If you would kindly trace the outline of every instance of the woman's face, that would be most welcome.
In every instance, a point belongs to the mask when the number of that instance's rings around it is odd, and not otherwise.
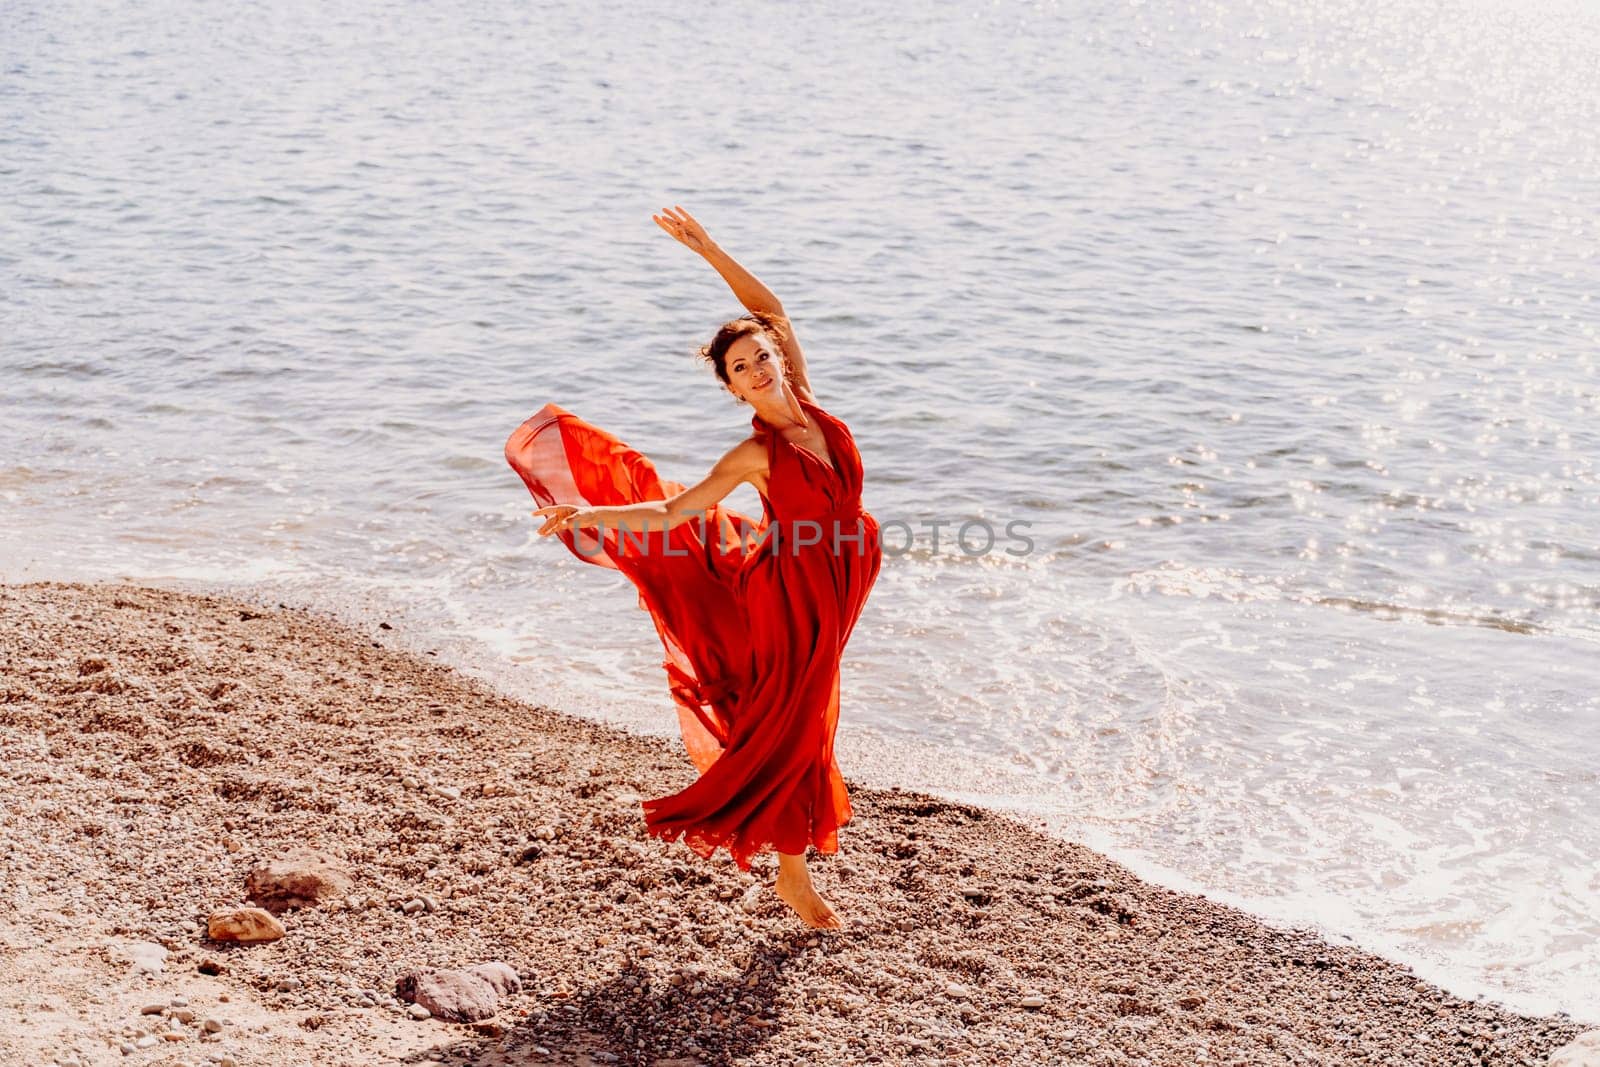
[[[754,333],[741,336],[733,342],[726,355],[725,366],[731,392],[754,404],[764,397],[774,399],[782,396],[783,359],[773,348],[771,342],[764,334]]]

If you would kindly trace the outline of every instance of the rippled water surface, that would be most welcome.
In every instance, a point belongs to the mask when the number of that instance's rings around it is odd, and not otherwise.
[[[537,698],[663,733],[674,729],[655,634],[624,581],[533,537],[527,494],[500,455],[507,433],[548,399],[621,435],[677,480],[694,481],[749,425],[690,352],[737,306],[712,272],[650,223],[650,212],[681,202],[781,295],[806,346],[821,403],[852,425],[868,471],[866,503],[881,520],[951,524],[888,561],[847,656],[840,759],[851,778],[931,787],[1022,809],[1167,878],[1388,951],[1460,990],[1600,1018],[1600,359],[1597,243],[1600,10],[1594,4],[1147,2],[1093,4],[738,5],[697,20],[666,4],[593,14],[582,4],[125,5],[20,1],[0,11],[0,571],[9,579],[117,576],[202,583],[338,609]],[[974,518],[1032,523],[1030,554],[963,556],[951,531]]]

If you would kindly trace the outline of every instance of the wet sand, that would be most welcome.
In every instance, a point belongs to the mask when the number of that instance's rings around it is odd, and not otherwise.
[[[128,585],[0,584],[0,1062],[279,1065],[444,1062],[482,1064],[1539,1064],[1586,1027],[1453,997],[1397,964],[1305,931],[1274,928],[1228,906],[1145,883],[1102,855],[982,809],[851,781],[855,820],[841,832],[842,853],[812,862],[820,888],[846,919],[844,931],[809,932],[769,892],[776,862],[766,855],[750,875],[645,835],[638,801],[684,787],[695,774],[679,746],[510,699],[476,680],[313,613]],[[247,872],[297,846],[312,846],[344,863],[352,882],[343,897],[283,913],[286,937],[238,946],[206,939],[206,916],[244,903]],[[524,982],[487,1023],[417,1021],[387,1001],[399,976],[420,966],[458,967],[495,959],[511,964]],[[157,972],[130,965],[128,944],[167,949]]]

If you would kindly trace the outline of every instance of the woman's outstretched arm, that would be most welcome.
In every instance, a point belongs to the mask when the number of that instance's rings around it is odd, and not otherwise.
[[[546,519],[537,533],[547,536],[558,531],[600,527],[638,532],[673,528],[691,520],[724,498],[740,484],[767,467],[766,447],[758,440],[750,437],[726,453],[700,482],[664,500],[643,502],[627,506],[582,508],[572,505],[552,505],[537,509],[531,514]]]
[[[795,388],[803,391],[806,399],[814,402],[804,355],[779,298],[755,276],[710,239],[703,227],[684,208],[676,207],[651,217],[661,228],[702,257],[721,275],[742,305],[750,312],[775,320],[781,335],[777,340],[790,371],[791,380]]]

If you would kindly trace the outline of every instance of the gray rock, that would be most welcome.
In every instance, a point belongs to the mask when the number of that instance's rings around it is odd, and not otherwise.
[[[474,1022],[493,1016],[498,1007],[499,993],[495,985],[483,976],[459,970],[437,970],[428,968],[402,977],[396,984],[396,995],[401,999],[423,1007],[435,1017],[454,1022]]]
[[[420,1020],[431,1018],[432,1014],[428,1007],[421,1004],[413,1004],[408,1010],[411,1017]]]
[[[487,981],[502,996],[521,992],[521,981],[514,968],[504,962],[492,961],[468,968],[467,973],[479,976]]]
[[[165,961],[169,953],[165,947],[153,942],[138,941],[129,943],[115,944],[108,946],[107,951],[114,962],[126,964],[132,974],[146,973],[153,974],[162,974]]]

